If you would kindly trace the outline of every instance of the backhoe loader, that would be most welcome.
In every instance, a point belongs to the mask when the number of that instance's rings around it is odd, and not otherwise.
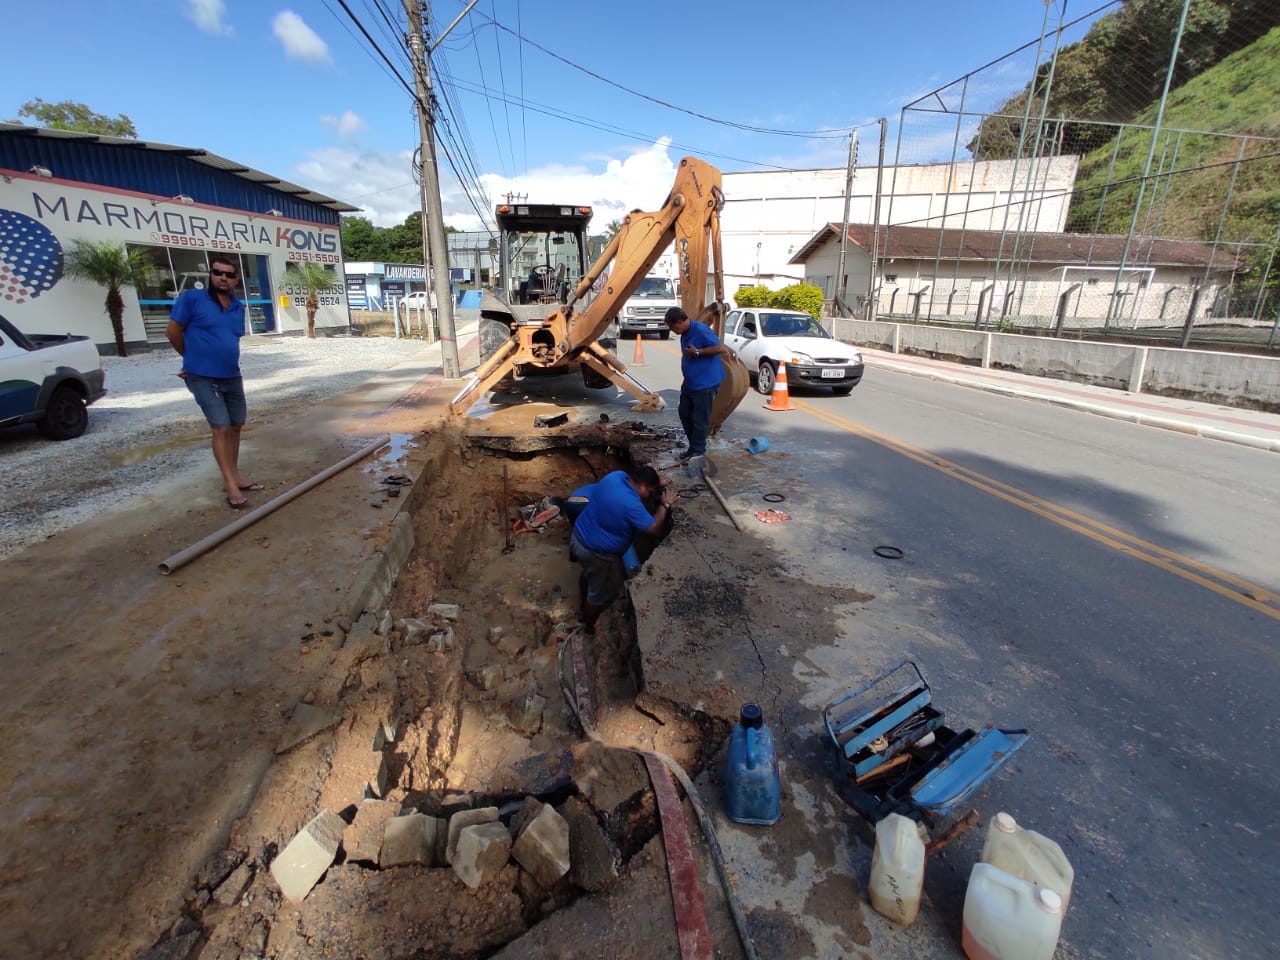
[[[481,396],[517,378],[539,372],[566,373],[579,368],[588,387],[604,387],[612,383],[637,399],[636,412],[660,411],[663,400],[634,379],[616,356],[599,343],[623,305],[665,251],[674,244],[682,307],[690,317],[708,324],[723,342],[726,312],[720,239],[720,215],[724,205],[720,171],[704,162],[688,156],[680,161],[674,185],[661,209],[651,213],[635,211],[624,218],[616,235],[586,273],[581,273],[590,208],[503,204],[497,209],[501,252],[501,284],[482,298],[480,333],[482,363],[449,405],[453,415],[464,415]],[[749,373],[736,354],[727,348],[721,356],[726,375],[716,396],[710,430],[715,433],[749,390]],[[706,303],[708,272],[713,277],[713,300]]]

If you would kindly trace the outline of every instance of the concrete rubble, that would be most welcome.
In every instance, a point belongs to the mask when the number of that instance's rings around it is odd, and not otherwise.
[[[570,871],[570,832],[566,820],[549,805],[544,804],[539,812],[520,832],[512,848],[512,856],[545,888],[550,888]]]
[[[415,812],[402,815],[386,820],[380,855],[379,865],[384,868],[414,864],[429,866],[436,865],[437,838],[443,822],[439,819]]]
[[[346,825],[339,815],[328,810],[324,810],[306,824],[272,862],[270,870],[285,897],[294,902],[302,901],[332,864],[340,847],[342,835]]]
[[[473,889],[496,878],[508,861],[513,846],[509,830],[499,821],[469,824],[459,831],[451,860],[452,867],[456,875],[469,887]]]

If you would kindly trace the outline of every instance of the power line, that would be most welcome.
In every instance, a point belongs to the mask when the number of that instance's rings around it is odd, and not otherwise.
[[[658,105],[708,122],[749,132],[781,136],[788,136],[812,139],[842,138],[848,134],[843,128],[839,132],[823,131],[801,131],[761,127],[717,118],[668,102],[630,88],[607,78],[560,55],[481,13],[479,16],[484,17],[498,29],[511,34],[523,43],[528,44],[570,67],[619,90]]]
[[[388,68],[395,78],[408,93],[416,103],[419,98],[413,88],[400,73],[362,23],[349,7],[345,0],[336,0]]]

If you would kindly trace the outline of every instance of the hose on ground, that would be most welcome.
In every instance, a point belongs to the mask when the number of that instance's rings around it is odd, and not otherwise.
[[[745,917],[727,872],[722,851],[712,823],[699,794],[690,778],[675,759],[659,751],[611,747],[580,713],[576,693],[568,687],[564,665],[564,651],[572,641],[571,635],[561,643],[557,652],[557,663],[560,686],[568,704],[584,733],[591,741],[616,749],[624,749],[639,753],[646,753],[659,759],[679,780],[694,809],[707,842],[741,943],[747,960],[760,960],[749,933]]]

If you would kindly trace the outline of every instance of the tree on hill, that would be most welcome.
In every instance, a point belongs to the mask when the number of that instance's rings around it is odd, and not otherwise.
[[[967,147],[976,159],[1001,159],[1030,151],[1034,145],[1025,141],[1022,128],[1028,97],[1032,97],[1030,137],[1038,127],[1038,116],[1115,123],[1129,122],[1161,96],[1176,36],[1184,0],[1129,0],[1119,10],[1096,20],[1083,40],[1059,50],[1050,85],[1050,63],[1041,64],[1033,81],[986,117]],[[1280,6],[1272,0],[1190,0],[1172,83],[1180,86],[1280,25]],[[1080,155],[1098,146],[1109,132],[1092,123],[1066,124],[1059,152]]]
[[[85,104],[68,100],[52,103],[36,98],[23,103],[19,109],[19,119],[10,122],[21,123],[31,120],[35,125],[48,128],[135,139],[139,136],[129,116],[123,114],[113,117],[95,112]]]

